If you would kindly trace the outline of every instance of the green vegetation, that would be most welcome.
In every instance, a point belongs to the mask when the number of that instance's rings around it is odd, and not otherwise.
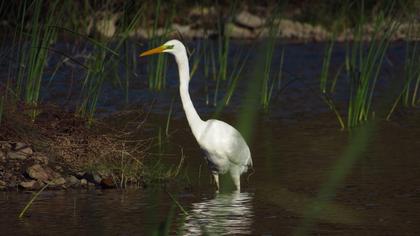
[[[19,4],[12,32],[13,37],[6,80],[0,84],[0,125],[7,115],[5,106],[13,105],[18,113],[21,104],[26,107],[27,115],[34,123],[42,111],[42,89],[53,83],[60,73],[77,74],[75,82],[78,98],[74,105],[77,114],[93,126],[97,117],[97,111],[104,95],[104,85],[123,93],[126,104],[130,104],[130,94],[134,79],[147,81],[147,88],[154,92],[167,93],[170,89],[166,80],[170,59],[164,54],[141,61],[138,57],[140,45],[129,40],[141,26],[152,25],[151,39],[140,48],[159,46],[172,36],[171,25],[173,21],[183,21],[177,17],[180,3],[176,4],[160,1],[149,5],[136,1],[120,3],[109,0],[98,10],[97,4],[86,1],[55,1],[51,2],[36,0],[9,4]],[[295,233],[299,235],[307,235],[317,218],[335,196],[336,191],[355,163],[364,153],[374,131],[374,119],[382,119],[379,108],[391,106],[386,120],[400,107],[408,109],[419,105],[420,69],[420,57],[418,41],[407,40],[405,50],[406,54],[400,87],[395,88],[396,94],[389,106],[385,98],[378,96],[378,85],[384,76],[383,66],[387,61],[387,53],[395,33],[400,28],[398,18],[393,17],[402,5],[384,7],[371,1],[364,1],[360,4],[346,1],[347,6],[343,8],[337,1],[325,1],[319,14],[306,7],[304,12],[309,12],[307,20],[326,24],[336,14],[325,14],[338,9],[352,9],[334,23],[353,27],[354,38],[345,42],[344,61],[335,69],[333,65],[334,53],[339,47],[337,34],[333,34],[325,47],[319,77],[315,76],[315,85],[309,89],[321,98],[335,116],[341,129],[351,130],[348,146],[332,168],[331,173],[321,187],[314,201],[309,201],[301,223]],[[261,110],[268,116],[270,109],[283,109],[274,104],[275,99],[287,86],[283,86],[285,62],[289,58],[284,46],[278,39],[280,13],[275,13],[269,24],[268,36],[266,40],[237,46],[230,36],[229,24],[233,19],[218,15],[215,39],[204,38],[200,41],[183,42],[192,44],[193,51],[189,53],[193,80],[200,80],[206,104],[216,106],[216,116],[234,104],[235,95],[241,98],[237,126],[247,141],[254,139],[255,123]],[[173,116],[177,97],[173,96],[166,115],[153,130],[150,153],[144,153],[148,148],[146,144],[134,145],[140,141],[119,134],[107,143],[107,153],[101,153],[101,159],[89,162],[84,168],[108,174],[118,188],[125,188],[130,183],[138,184],[142,181],[163,183],[175,178],[186,178],[182,172],[186,158],[183,147],[176,147],[170,142]],[[114,13],[115,8],[121,13],[115,35],[107,38],[93,30],[88,34],[86,29],[100,22],[112,20],[112,15],[99,15],[97,11]],[[174,204],[166,219],[154,234],[165,235],[170,233],[176,208],[187,216],[187,211],[171,193],[167,193]],[[239,1],[221,4],[216,7],[227,10],[229,16],[240,10]],[[168,165],[163,159],[169,150],[181,150],[175,157],[176,164]],[[21,218],[36,198],[48,185],[45,185],[27,204],[19,216]],[[272,135],[270,130],[265,136],[265,146],[271,147],[275,144],[268,141]],[[413,23],[410,27],[412,39],[417,38],[418,30]],[[132,154],[141,152],[141,157],[148,155],[152,160],[143,160]],[[267,150],[267,166],[275,160]],[[119,141],[122,146],[112,146],[113,141]],[[417,1],[408,1],[405,7],[410,6]],[[66,38],[60,42],[61,38],[72,37],[69,44]],[[368,34],[365,26],[372,26]],[[65,46],[69,46],[72,50],[64,51]],[[337,91],[338,84],[343,87]],[[72,9],[73,13],[63,9]],[[53,58],[60,57],[61,61]]]
[[[30,200],[25,206],[20,213],[18,217],[18,218],[22,218],[26,212],[31,206],[36,199],[40,194],[41,193],[49,186],[49,184],[45,184],[38,192],[34,194]]]
[[[363,33],[362,29],[364,20],[362,11],[359,27],[358,25],[356,36],[356,42],[351,46],[351,52],[348,53],[346,59],[346,68],[350,81],[350,95],[348,108],[347,123],[348,127],[355,127],[373,117],[372,104],[377,81],[380,77],[381,68],[390,42],[393,34],[398,27],[398,24],[392,19],[386,19],[383,14],[379,15],[375,22],[372,35],[372,41],[368,43],[367,52],[365,52],[365,45],[363,42]]]
[[[21,24],[15,35],[19,38],[17,43],[21,47],[18,51],[19,65],[27,65],[19,67],[18,66],[16,88],[16,93],[19,98],[23,92],[24,102],[32,108],[30,115],[32,119],[36,118],[38,112],[37,107],[40,97],[41,84],[43,76],[43,72],[48,60],[48,50],[50,46],[55,38],[55,28],[51,27],[54,20],[59,17],[61,9],[57,9],[58,1],[49,9],[41,25],[41,14],[43,1],[28,2],[24,0],[21,15],[22,19]],[[33,16],[33,22],[28,33],[24,28],[24,17],[26,17],[26,7],[34,7]],[[29,38],[23,38],[28,34]],[[25,46],[27,40],[30,42]]]

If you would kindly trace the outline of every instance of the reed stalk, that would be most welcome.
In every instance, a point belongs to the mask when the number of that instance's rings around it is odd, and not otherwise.
[[[25,206],[23,210],[20,213],[18,217],[18,218],[22,218],[26,212],[31,206],[33,203],[37,198],[40,194],[42,192],[50,185],[48,183],[36,193]]]
[[[364,16],[363,6],[355,38],[351,51],[351,57],[347,53],[346,60],[346,67],[348,75],[350,79],[350,93],[348,106],[347,125],[350,128],[358,126],[373,117],[372,103],[376,87],[377,80],[379,79],[382,66],[385,56],[393,35],[400,25],[391,18],[386,18],[383,12],[376,17],[372,34],[371,35],[371,39],[366,49],[363,36]]]
[[[20,97],[21,92],[24,92],[23,101],[32,108],[29,114],[32,120],[35,120],[38,113],[37,106],[40,99],[40,93],[44,70],[47,64],[48,58],[48,52],[49,46],[54,42],[56,35],[56,28],[50,27],[55,20],[56,22],[63,12],[58,7],[58,1],[51,3],[51,7],[44,14],[43,10],[43,0],[38,0],[30,3],[24,2],[22,6],[21,24],[18,34],[19,42],[18,59],[16,91]],[[33,8],[30,31],[25,33],[24,23],[24,19],[26,16],[27,7]],[[25,35],[29,36],[27,44],[25,42]],[[47,15],[42,18],[43,14]]]

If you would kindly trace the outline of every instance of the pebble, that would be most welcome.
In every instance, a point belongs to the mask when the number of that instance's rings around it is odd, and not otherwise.
[[[47,157],[45,155],[39,154],[37,154],[32,157],[36,162],[37,162],[41,164],[47,165],[49,161]]]
[[[53,186],[60,186],[65,184],[66,182],[66,180],[62,177],[56,177],[58,178],[54,178],[51,182],[50,184]]]
[[[80,185],[81,184],[81,180],[80,182],[79,179],[72,175],[71,175],[67,177],[66,178],[66,184],[68,187],[72,187],[72,186],[76,187]]]
[[[7,153],[7,157],[12,160],[25,160],[27,159],[27,155],[23,153],[19,152],[15,152],[11,151]]]
[[[113,179],[110,177],[106,177],[108,178],[103,178],[100,183],[100,184],[102,188],[113,188],[115,187]]]
[[[85,179],[81,179],[80,182],[80,183],[82,186],[86,186],[88,183],[89,182]]]
[[[20,153],[27,155],[32,155],[33,153],[33,151],[31,147],[27,144],[18,142],[19,143],[15,143],[13,147],[13,150]]]
[[[24,181],[20,182],[20,184],[19,185],[25,189],[31,190],[35,190],[40,189],[43,185],[43,183],[35,180],[32,180],[28,181]]]
[[[265,22],[263,19],[258,16],[252,14],[247,11],[242,11],[234,17],[234,22],[240,26],[246,27],[249,28],[258,28],[263,26]]]
[[[49,177],[47,173],[44,168],[40,165],[38,164],[36,164],[27,168],[26,172],[31,178],[45,182],[48,181]]]
[[[6,182],[5,182],[1,180],[0,181],[0,189],[5,189],[7,185]]]

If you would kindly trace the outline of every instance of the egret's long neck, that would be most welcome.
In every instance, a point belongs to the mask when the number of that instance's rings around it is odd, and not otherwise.
[[[190,79],[189,70],[189,65],[188,58],[186,53],[182,53],[175,56],[176,61],[178,65],[179,76],[180,80],[180,94],[184,111],[185,111],[188,122],[194,135],[196,139],[199,138],[204,122],[199,116],[193,105],[192,101],[189,94],[189,83]]]

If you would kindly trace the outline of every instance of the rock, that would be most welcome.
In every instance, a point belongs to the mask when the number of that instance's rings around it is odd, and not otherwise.
[[[17,152],[27,155],[32,155],[33,153],[33,151],[31,147],[27,144],[18,142],[14,144],[13,149],[16,153]]]
[[[82,178],[87,180],[88,182],[92,183],[97,184],[99,185],[102,179],[99,175],[90,173],[85,173],[82,177]]]
[[[89,182],[85,179],[81,179],[80,182],[80,183],[82,186],[86,186],[88,183]]]
[[[101,34],[101,35],[106,37],[109,38],[113,37],[116,31],[116,25],[117,21],[119,18],[119,14],[115,14],[109,15],[108,13],[104,13],[104,14],[103,18],[97,21],[95,27],[96,31]]]
[[[261,18],[248,12],[249,11],[243,11],[241,12],[235,16],[234,20],[234,24],[235,23],[243,27],[253,29],[261,27],[265,24],[265,21]]]
[[[9,180],[7,186],[9,188],[16,188],[18,186],[18,182],[17,184],[16,180],[12,179],[13,180]]]
[[[192,7],[189,11],[189,12],[188,16],[191,18],[197,17],[198,18],[203,18],[208,17],[208,16],[217,14],[217,11],[215,7],[211,7],[195,6],[197,7]]]
[[[0,145],[1,149],[6,150],[8,150],[12,148],[12,145],[8,142],[1,142],[1,147]]]
[[[0,190],[5,189],[7,187],[7,183],[1,180],[0,181]]]
[[[51,168],[47,166],[43,169],[45,169],[45,171],[47,174],[49,178],[49,179],[53,179],[57,178],[62,177],[60,173],[56,172]]]
[[[113,179],[110,177],[106,177],[108,178],[103,178],[100,183],[101,187],[104,188],[114,188],[115,186]]]
[[[65,184],[66,182],[66,180],[62,177],[57,177],[59,178],[55,178],[49,183],[53,186],[61,186]]]
[[[102,180],[102,178],[98,175],[93,175],[94,182],[92,183],[99,184],[100,184]]]
[[[45,169],[40,165],[39,164],[35,164],[30,167],[27,168],[26,172],[31,178],[45,182],[48,181],[49,177],[49,176]]]
[[[7,157],[12,160],[25,160],[27,159],[27,155],[23,153],[19,152],[15,152],[11,151],[7,153]]]
[[[31,157],[37,162],[41,164],[43,164],[47,165],[49,161],[48,157],[45,156],[45,155],[37,153],[37,154]]]
[[[6,156],[3,151],[0,151],[0,162],[5,160],[6,158]]]
[[[193,29],[190,25],[182,25],[175,23],[171,26],[172,29],[182,35],[182,37],[191,39],[198,38],[205,38],[209,35],[211,35],[215,33],[215,31],[213,30],[206,30],[202,28],[197,29]]]
[[[67,177],[66,178],[66,186],[70,187],[75,186],[75,187],[80,185],[81,184],[81,180],[80,182],[79,179],[72,175]]]
[[[57,165],[56,167],[55,165],[55,170],[61,172],[63,172],[63,168],[61,166]]]
[[[33,190],[37,190],[41,188],[42,188],[43,184],[42,182],[34,180],[29,180],[31,181],[26,181],[20,182],[19,186],[23,187],[24,189]]]
[[[252,31],[246,28],[240,27],[232,23],[229,23],[225,25],[226,35],[227,35],[233,38],[241,38],[246,39],[255,38],[256,36]]]
[[[178,32],[184,37],[188,38],[192,38],[196,37],[194,30],[192,30],[190,25],[182,25],[174,23],[171,28]]]
[[[82,177],[87,173],[83,171],[79,171],[75,173],[76,178],[80,179],[84,178]]]
[[[143,39],[148,39],[149,37],[149,31],[145,30],[147,29],[141,28],[139,28],[135,30],[134,35],[135,37]]]

